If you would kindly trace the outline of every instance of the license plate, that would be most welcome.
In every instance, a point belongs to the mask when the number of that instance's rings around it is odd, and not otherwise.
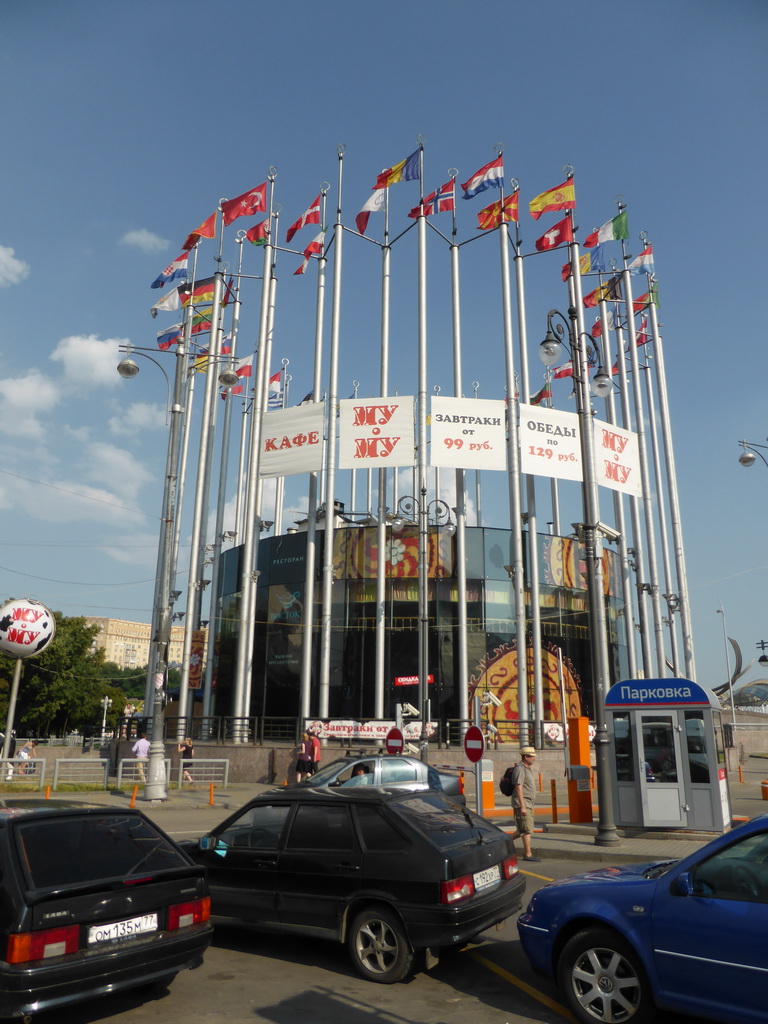
[[[495,866],[485,869],[474,874],[473,879],[475,890],[479,891],[495,884],[499,882],[501,878],[501,873],[499,864]]]
[[[151,913],[111,923],[107,923],[90,927],[88,934],[89,945],[98,943],[118,941],[138,935],[156,931],[158,927],[158,913]]]

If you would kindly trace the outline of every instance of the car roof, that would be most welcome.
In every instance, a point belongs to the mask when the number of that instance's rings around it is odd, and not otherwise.
[[[263,803],[286,802],[294,803],[298,802],[321,803],[330,801],[352,803],[389,803],[410,798],[414,796],[435,795],[452,805],[440,790],[407,789],[401,783],[397,786],[365,786],[345,788],[312,787],[310,784],[304,783],[277,788],[254,797],[247,806]]]
[[[67,816],[101,816],[117,814],[144,817],[143,813],[137,809],[119,808],[106,808],[101,805],[63,799],[42,800],[27,798],[0,800],[0,827],[6,826],[9,822],[21,819]]]

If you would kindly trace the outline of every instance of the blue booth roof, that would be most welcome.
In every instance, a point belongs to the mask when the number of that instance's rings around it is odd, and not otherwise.
[[[685,707],[711,707],[722,711],[720,702],[711,690],[685,678],[664,678],[660,679],[627,679],[615,683],[608,692],[605,703],[606,708]]]

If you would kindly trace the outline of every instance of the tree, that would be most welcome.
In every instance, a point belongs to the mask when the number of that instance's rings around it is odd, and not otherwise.
[[[100,727],[103,712],[101,701],[104,696],[113,697],[113,718],[118,705],[123,698],[121,691],[103,680],[104,651],[91,648],[99,626],[87,625],[84,617],[66,617],[55,611],[56,634],[50,645],[40,654],[23,661],[15,717],[15,727],[18,733],[45,736],[52,734],[62,735],[73,729]],[[7,721],[9,696],[16,660],[2,655],[0,659],[0,720]]]

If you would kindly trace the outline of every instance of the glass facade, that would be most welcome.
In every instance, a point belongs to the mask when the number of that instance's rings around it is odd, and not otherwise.
[[[466,595],[468,678],[459,670],[459,595],[456,567],[456,537],[433,527],[428,533],[428,660],[433,718],[467,718],[470,692],[492,690],[502,702],[492,713],[503,739],[505,723],[517,720],[517,658],[512,585],[506,567],[512,563],[512,539],[509,530],[466,528]],[[306,532],[260,540],[250,715],[295,716],[298,712],[306,601],[312,602],[312,711],[316,713],[319,670],[323,531],[318,531],[314,594],[306,594],[305,568]],[[376,644],[376,579],[379,560],[377,527],[358,526],[334,530],[329,709],[331,717],[370,718],[374,712]],[[544,720],[562,720],[563,713],[592,713],[589,628],[585,572],[579,545],[575,539],[540,535],[536,538],[539,563]],[[417,703],[418,685],[404,680],[418,676],[418,529],[408,525],[399,531],[388,528],[385,552],[385,716],[394,717],[396,702]],[[239,604],[240,548],[224,551],[217,609],[220,617],[214,645],[214,714],[231,715],[232,685],[237,647]],[[625,673],[627,660],[619,557],[611,550],[604,551],[605,602],[613,683]],[[526,650],[531,703],[533,699],[533,654],[530,639]],[[562,652],[563,681],[558,674],[558,652]]]

